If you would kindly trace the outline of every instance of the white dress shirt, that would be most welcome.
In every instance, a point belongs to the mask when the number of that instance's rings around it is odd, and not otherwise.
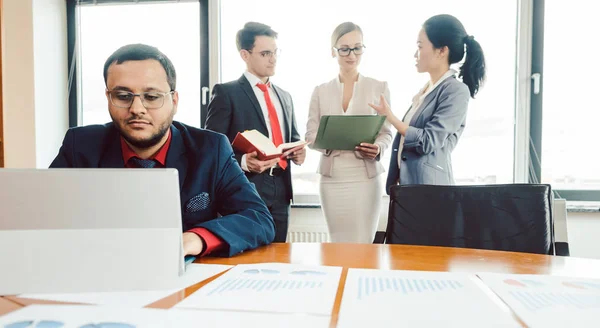
[[[271,126],[268,109],[265,98],[264,92],[256,86],[259,83],[263,83],[260,79],[250,72],[246,71],[244,75],[249,82],[256,96],[263,113],[268,132],[268,136],[271,141],[273,141],[272,131]],[[279,123],[284,144],[286,142],[285,137],[286,133],[283,110],[280,100],[270,84],[269,83],[268,92],[271,100],[276,110]],[[246,160],[246,155],[244,154],[241,159],[240,167],[245,171],[249,173]]]

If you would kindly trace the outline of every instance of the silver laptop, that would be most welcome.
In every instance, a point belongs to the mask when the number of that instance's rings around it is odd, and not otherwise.
[[[0,295],[35,293],[90,292],[169,289],[183,270],[182,241],[182,229],[178,172],[173,169],[0,169]]]

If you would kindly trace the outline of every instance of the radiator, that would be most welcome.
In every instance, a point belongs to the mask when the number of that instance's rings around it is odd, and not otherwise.
[[[311,231],[313,232],[305,231],[289,231],[287,237],[287,242],[305,242],[322,243],[329,242],[329,236],[327,232],[319,232]]]

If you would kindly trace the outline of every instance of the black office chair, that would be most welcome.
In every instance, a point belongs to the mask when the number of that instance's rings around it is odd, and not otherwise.
[[[568,246],[564,243],[555,244],[552,214],[552,205],[553,197],[550,185],[532,184],[508,184],[504,185],[445,186],[417,185],[393,186],[390,191],[390,201],[385,243],[472,248],[569,256]]]

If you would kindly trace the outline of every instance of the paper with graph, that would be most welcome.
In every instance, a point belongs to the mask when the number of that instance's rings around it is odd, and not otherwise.
[[[255,311],[285,313],[303,313],[321,315],[331,315],[342,269],[341,267],[299,265],[278,263],[263,263],[259,264],[238,265],[186,298],[175,307],[184,308]]]
[[[5,328],[160,328],[169,327],[186,328],[209,327],[244,327],[251,326],[255,323],[260,323],[260,328],[302,328],[306,327],[323,328],[329,327],[329,317],[287,314],[271,314],[251,312],[219,311],[187,310],[171,309],[167,310],[143,308],[137,309],[107,306],[63,305],[31,305],[0,317],[0,327]]]
[[[478,275],[486,285],[492,289],[529,327],[600,327],[600,280],[539,275],[496,274],[492,273],[482,273]]]
[[[459,273],[414,271],[359,269],[349,269],[346,281],[340,310],[338,328],[363,327],[521,327],[510,312],[492,293],[481,288],[481,283],[475,276]]]
[[[193,263],[188,265],[185,273],[179,278],[175,284],[176,288],[168,290],[148,291],[99,292],[87,293],[42,294],[22,294],[17,296],[22,298],[37,299],[73,303],[120,306],[141,308],[195,284],[207,279],[232,267],[231,265],[209,264],[201,264]]]

